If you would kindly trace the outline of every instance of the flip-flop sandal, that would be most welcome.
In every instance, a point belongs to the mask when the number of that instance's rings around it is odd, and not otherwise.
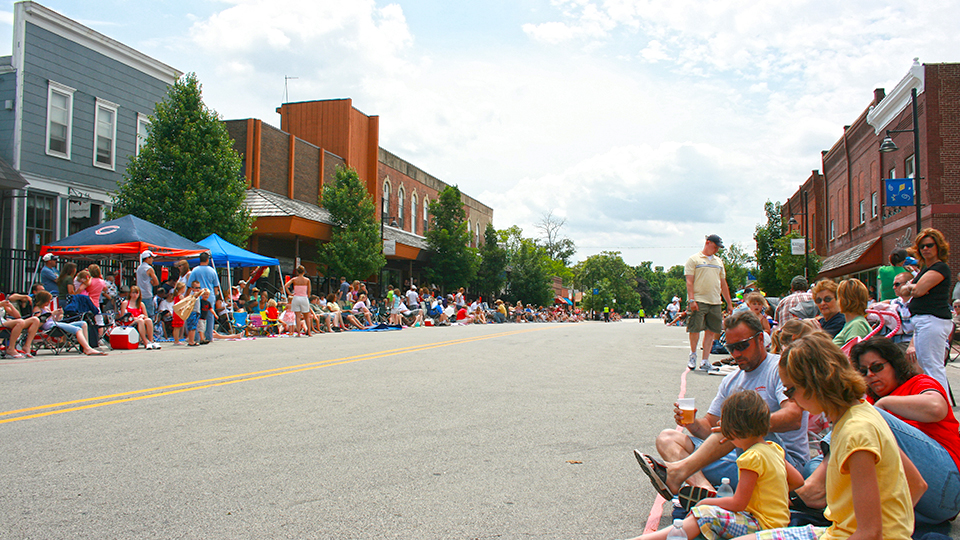
[[[635,456],[640,465],[643,472],[647,475],[658,494],[667,501],[671,500],[673,496],[666,484],[667,474],[666,468],[664,464],[650,456],[642,453],[638,450],[634,450]]]
[[[701,501],[707,498],[714,497],[716,496],[716,492],[712,490],[698,486],[684,485],[679,489],[678,497],[680,505],[687,513]]]

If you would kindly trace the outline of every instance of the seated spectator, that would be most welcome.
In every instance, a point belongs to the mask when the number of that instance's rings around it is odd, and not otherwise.
[[[757,317],[760,321],[762,325],[764,333],[764,346],[769,348],[770,342],[771,326],[766,312],[769,306],[768,302],[761,292],[755,292],[747,295],[744,300],[748,307]]]
[[[506,307],[502,299],[497,299],[495,303],[496,309],[493,314],[493,318],[494,322],[499,323],[505,323],[507,320],[507,312]]]
[[[725,319],[727,349],[740,369],[725,376],[721,382],[719,389],[705,416],[696,419],[690,424],[683,424],[683,412],[674,403],[674,418],[676,425],[684,425],[687,435],[672,428],[663,430],[656,439],[656,448],[665,462],[635,451],[641,466],[657,490],[668,500],[677,493],[683,483],[711,489],[725,477],[731,479],[731,486],[736,488],[738,453],[732,444],[714,431],[718,424],[723,403],[731,393],[741,390],[755,390],[764,398],[771,412],[769,440],[776,442],[785,450],[788,462],[800,471],[810,458],[807,443],[807,416],[788,397],[778,372],[779,356],[769,353],[763,348],[762,327],[759,319],[751,311],[740,311]]]
[[[308,323],[312,325],[312,330],[318,332],[332,332],[331,321],[333,317],[329,312],[325,311],[321,299],[318,295],[310,295],[310,302],[311,315]]]
[[[354,315],[360,317],[365,320],[367,326],[372,326],[373,324],[371,311],[367,304],[367,295],[361,293],[358,298],[357,302],[353,304],[353,307],[351,311]]]
[[[841,312],[837,298],[837,293],[838,287],[836,283],[828,278],[815,283],[812,289],[815,304],[820,312],[820,316],[816,319],[820,325],[821,329],[833,338],[840,332],[846,322],[844,316]]]
[[[484,310],[481,308],[478,300],[476,300],[468,306],[468,313],[474,317],[474,322],[478,324],[486,324],[486,316]]]
[[[157,307],[156,311],[157,315],[154,323],[157,334],[161,337],[172,337],[173,333],[173,308],[174,304],[171,300],[171,297],[164,288],[159,288],[156,292],[155,298],[157,302]]]
[[[88,328],[86,322],[81,320],[74,323],[70,323],[62,322],[63,310],[58,308],[51,313],[48,308],[52,300],[52,295],[46,291],[39,291],[34,298],[34,302],[36,310],[34,314],[39,315],[49,313],[50,315],[42,325],[42,329],[46,331],[55,327],[75,337],[84,355],[106,355],[106,353],[91,347],[87,338]]]
[[[805,277],[797,275],[791,280],[791,294],[781,299],[777,306],[775,313],[775,318],[779,326],[790,320],[800,318],[812,318],[817,315],[815,305],[813,301],[813,296],[809,291],[809,286]]]
[[[916,520],[922,523],[935,524],[954,519],[960,511],[960,427],[943,388],[935,379],[920,372],[916,366],[907,361],[902,350],[891,340],[878,337],[856,344],[851,351],[851,361],[854,368],[860,371],[867,384],[867,400],[874,405],[891,429],[900,448],[913,463],[929,487],[914,508]]]
[[[132,318],[127,325],[136,327],[140,338],[140,342],[144,345],[145,349],[150,350],[161,349],[160,345],[154,342],[153,329],[153,321],[147,316],[146,307],[141,299],[139,286],[132,286],[130,290],[128,299],[122,302],[120,312],[121,317],[129,313]]]
[[[65,303],[74,293],[74,278],[77,272],[77,265],[72,262],[67,262],[61,269],[59,276],[57,280],[59,301],[62,308],[65,304]]]
[[[865,337],[872,329],[865,317],[865,313],[869,299],[869,293],[865,285],[857,279],[845,279],[838,285],[837,294],[840,310],[844,317],[845,323],[841,330],[833,339],[834,343],[841,348],[852,339]]]
[[[0,326],[7,328],[10,332],[5,349],[5,356],[16,359],[32,358],[32,346],[34,338],[40,327],[40,320],[27,312],[28,317],[22,317],[20,312],[9,299],[0,301]],[[23,350],[15,348],[23,332],[26,332]]]
[[[330,321],[332,325],[332,329],[337,332],[344,330],[343,316],[340,310],[337,300],[337,293],[329,293],[326,298],[326,302],[323,307],[329,313],[331,317]]]

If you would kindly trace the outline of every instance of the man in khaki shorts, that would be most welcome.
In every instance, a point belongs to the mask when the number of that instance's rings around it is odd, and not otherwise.
[[[684,272],[686,283],[689,318],[687,324],[691,352],[689,358],[688,369],[696,369],[696,350],[700,332],[703,332],[701,369],[706,371],[710,369],[709,357],[715,335],[722,333],[722,321],[725,313],[721,308],[721,294],[728,311],[732,306],[729,290],[725,278],[725,268],[722,260],[714,255],[723,247],[721,238],[714,234],[707,237],[702,251],[691,256],[686,262]]]

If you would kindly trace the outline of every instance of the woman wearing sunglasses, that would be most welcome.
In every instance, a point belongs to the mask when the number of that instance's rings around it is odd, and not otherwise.
[[[932,228],[925,228],[917,236],[912,249],[917,252],[921,270],[911,282],[900,289],[903,295],[912,297],[909,307],[914,325],[914,337],[907,349],[908,360],[914,357],[925,373],[938,381],[944,389],[948,388],[944,360],[945,350],[953,327],[950,308],[950,283],[951,271],[946,263],[949,255],[949,245],[940,231]]]
[[[828,334],[833,338],[838,334],[845,324],[845,318],[841,312],[837,298],[837,291],[838,287],[836,283],[829,279],[825,279],[815,283],[811,291],[813,295],[816,306],[822,315],[817,319],[822,330]]]
[[[884,338],[875,338],[856,344],[851,351],[851,361],[867,381],[867,399],[879,410],[896,437],[898,445],[916,466],[929,487],[914,509],[916,521],[931,524],[953,519],[960,511],[960,428],[941,385],[928,375],[922,374],[906,359],[901,349],[891,340]]]

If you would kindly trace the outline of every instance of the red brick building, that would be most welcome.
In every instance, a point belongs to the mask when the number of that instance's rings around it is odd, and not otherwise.
[[[890,134],[898,149],[887,154],[879,151],[887,130],[913,130],[911,90],[916,88],[918,93],[918,119],[920,138],[920,169],[921,226],[939,229],[953,246],[949,264],[954,271],[960,270],[960,122],[960,64],[920,64],[915,62],[907,74],[889,94],[877,88],[869,106],[851,125],[845,126],[843,135],[830,149],[822,153],[822,174],[815,170],[783,207],[784,221],[793,215],[798,223],[789,229],[804,231],[804,219],[810,218],[810,248],[825,259],[819,277],[836,278],[848,276],[858,277],[867,284],[876,284],[876,268],[884,264],[893,248],[911,246],[916,232],[916,207],[890,207],[885,205],[883,180],[890,178],[914,178],[916,158],[912,132]],[[807,194],[807,212],[803,210],[803,192]]]
[[[353,107],[350,98],[284,104],[276,110],[281,114],[281,130],[255,119],[229,120],[224,123],[243,159],[243,170],[248,186],[247,205],[255,219],[256,230],[249,242],[249,249],[279,259],[284,273],[291,273],[298,259],[312,277],[322,267],[316,259],[318,242],[329,241],[333,229],[329,213],[318,204],[325,183],[333,180],[338,166],[353,167],[374,200],[382,225],[387,265],[377,280],[399,285],[412,279],[420,284],[423,265],[430,257],[424,235],[429,225],[428,205],[447,184],[378,146],[379,117],[366,115]],[[492,223],[493,209],[464,194],[463,200],[472,236],[471,245],[478,246],[487,223]],[[366,280],[371,276],[347,276],[351,279]]]

